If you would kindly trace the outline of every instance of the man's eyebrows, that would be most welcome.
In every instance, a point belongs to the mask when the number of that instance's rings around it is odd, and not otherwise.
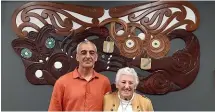
[[[81,52],[87,52],[88,50],[81,50]],[[97,52],[94,50],[89,50],[90,53],[91,52]]]

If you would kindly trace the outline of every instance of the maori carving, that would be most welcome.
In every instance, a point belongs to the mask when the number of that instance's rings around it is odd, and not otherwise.
[[[146,49],[145,47],[147,54],[148,52],[148,56],[154,58],[158,58],[158,59],[163,57],[167,54],[170,49],[170,42],[166,35],[160,34],[156,35],[155,34],[154,38],[150,38],[148,42],[147,43]]]
[[[12,46],[17,54],[21,57],[22,60],[26,70],[26,76],[29,82],[33,84],[54,84],[57,78],[58,78],[63,74],[67,73],[70,68],[70,66],[66,66],[66,65],[70,65],[72,64],[72,60],[67,56],[65,52],[61,51],[59,43],[59,42],[50,34],[55,33],[54,27],[50,26],[52,25],[47,25],[42,28],[38,33],[34,32],[30,32],[28,38],[18,38],[12,41]],[[54,63],[58,61],[61,62],[63,66],[59,69],[55,69],[54,67]],[[42,76],[38,78],[39,77],[36,77],[35,73],[38,69],[42,71]]]
[[[92,40],[98,48],[98,52],[99,56],[95,67],[97,72],[101,72],[107,70],[116,71],[120,68],[126,65],[126,58],[120,56],[119,51],[115,50],[111,56],[106,54],[102,52],[101,46],[103,42],[109,34],[107,27],[93,27],[80,33],[75,34],[77,35],[72,34],[68,36],[64,37],[56,34],[54,27],[50,25],[46,25],[38,32],[30,32],[28,38],[18,38],[12,41],[12,46],[15,51],[21,58],[25,66],[26,70],[26,76],[29,81],[33,84],[49,84],[54,85],[55,81],[61,76],[75,69],[78,64],[75,57],[76,48],[78,43],[86,39],[90,36],[97,36],[100,38]],[[38,78],[34,73],[38,70],[42,70],[42,76]],[[62,63],[62,68],[58,69],[53,66],[57,62]],[[55,44],[48,47],[47,43],[52,42]],[[52,39],[55,41],[50,41]],[[108,63],[106,62],[111,61]]]
[[[26,27],[31,27],[35,29],[37,31],[39,31],[41,27],[34,23],[35,22],[30,20],[34,18],[35,18],[39,20],[42,24],[43,26],[49,24],[48,21],[50,18],[51,23],[54,27],[57,33],[64,35],[68,35],[70,33],[75,30],[78,32],[82,31],[88,27],[92,27],[97,25],[99,22],[98,18],[102,16],[105,10],[101,7],[96,7],[84,6],[76,5],[60,4],[48,2],[31,2],[22,6],[15,11],[12,17],[12,22],[13,28],[18,37],[26,37],[27,35],[27,31],[21,31]],[[70,11],[86,16],[91,18],[91,21],[88,23],[81,20],[77,17],[72,16],[68,11]],[[16,20],[19,13],[21,13],[21,20],[19,21],[23,22],[17,27],[17,20]],[[80,24],[81,26],[80,28],[74,29],[74,22]],[[33,11],[37,9],[41,9],[43,11],[39,14],[34,12]],[[65,17],[64,21],[60,16],[60,14],[64,16],[66,16]]]
[[[187,24],[186,29],[188,31],[195,31],[199,24],[199,14],[197,13],[197,9],[191,4],[188,2],[182,1],[174,2],[176,1],[169,2],[171,1],[160,1],[158,2],[151,2],[147,3],[130,5],[124,6],[115,7],[110,9],[110,16],[113,18],[117,18],[122,17],[128,15],[128,18],[130,22],[135,22],[140,21],[140,24],[145,27],[148,31],[154,34],[163,33],[165,34],[168,33],[179,26],[184,25],[182,24]],[[187,12],[184,6],[188,7],[195,12],[196,12],[195,15],[197,17],[195,21],[190,20],[186,19],[187,13]],[[178,23],[174,24],[172,27],[165,29],[170,23],[175,17],[178,21]],[[164,16],[168,17],[167,21],[160,27],[161,24],[164,18],[163,19]],[[173,13],[170,9],[171,8],[176,8],[180,10]],[[154,12],[155,12],[151,19],[148,17],[146,16],[151,13]],[[135,12],[139,12],[137,11],[143,11],[140,15],[136,16],[135,13]],[[158,18],[157,22],[155,21],[156,19],[157,18]],[[156,24],[153,25],[154,21]]]
[[[191,4],[187,2],[182,1],[184,2],[178,1],[180,2],[159,1],[161,2],[151,2],[147,3],[122,6],[111,8],[109,13],[112,18],[107,19],[100,23],[102,25],[109,23],[110,23],[110,34],[113,39],[113,40],[117,41],[118,48],[120,49],[121,53],[121,55],[131,58],[138,56],[144,51],[148,53],[149,57],[156,58],[161,58],[165,56],[168,52],[170,48],[170,44],[168,38],[165,38],[167,34],[183,25],[186,25],[185,29],[188,31],[195,31],[199,24],[199,14],[197,13],[197,9]],[[136,29],[139,29],[145,36],[141,43],[137,43],[133,40],[127,39],[130,37],[140,37],[134,33]],[[196,19],[193,21],[186,18],[187,16],[186,8],[184,7],[188,7],[194,11]],[[134,48],[139,47],[137,48],[139,49],[134,51],[133,47],[132,47],[125,52],[125,48],[123,47],[127,44],[125,43],[131,43],[131,44],[135,43],[136,46]],[[127,23],[123,20],[119,18],[126,17],[126,15],[129,22]],[[124,33],[120,35],[117,34],[118,31],[124,29]],[[173,11],[169,9],[172,8],[176,8],[181,11]],[[177,22],[171,25],[170,25],[176,18]],[[151,14],[154,13],[152,17],[150,18],[147,16]],[[116,28],[119,23],[121,27]],[[137,12],[141,12],[141,14],[137,15]],[[166,19],[168,20],[164,21],[164,17],[168,18]],[[141,44],[149,44],[145,46]],[[140,51],[139,51],[142,47],[144,49]],[[128,53],[128,51],[132,52],[133,53]],[[127,48],[129,48],[129,45],[127,45]],[[141,24],[136,24],[139,23]]]
[[[177,91],[188,87],[195,79],[198,73],[200,62],[200,47],[197,37],[191,32],[197,29],[200,21],[199,14],[194,6],[188,2],[182,1],[178,2],[160,1],[158,2],[149,2],[140,4],[136,4],[111,8],[107,14],[103,7],[96,7],[61,4],[46,2],[31,2],[24,5],[19,8],[14,12],[12,20],[13,29],[19,38],[12,41],[12,46],[17,54],[21,57],[26,70],[26,77],[30,83],[40,85],[53,85],[58,78],[68,72],[72,71],[78,65],[75,56],[78,43],[87,39],[93,42],[97,47],[99,56],[94,69],[99,72],[108,71],[116,72],[120,68],[128,66],[142,69],[149,72],[149,76],[144,76],[139,73],[140,82],[137,88],[138,91],[148,94],[165,94],[169,92]],[[170,41],[177,38],[182,39],[185,43],[184,49],[177,51],[171,56],[166,56],[170,49]],[[107,39],[108,36],[114,43],[114,49],[112,53],[103,52],[103,44]],[[71,14],[73,12],[91,18],[87,21]],[[189,19],[187,9],[189,9],[194,12],[195,19],[191,20]],[[37,18],[42,24],[42,26],[31,20],[33,18]],[[36,29],[29,32],[25,31],[27,26]],[[33,11],[37,9],[41,10],[39,14]],[[36,72],[41,72],[40,76],[36,75]],[[148,63],[142,63],[145,58]],[[17,19],[19,14],[22,19]],[[142,68],[142,65],[147,66],[146,68]],[[105,17],[111,17],[109,18],[101,19]],[[79,27],[75,26],[79,23]],[[93,36],[96,38],[89,38]]]
[[[177,91],[185,88],[191,84],[194,80],[197,75],[199,69],[200,63],[200,46],[197,37],[191,32],[186,31],[181,29],[177,29],[179,30],[175,30],[168,34],[169,41],[177,38],[182,39],[185,43],[185,48],[180,50],[176,52],[171,56],[158,59],[154,59],[151,61],[152,65],[151,69],[149,70],[151,73],[149,77],[145,78],[141,78],[140,84],[138,85],[137,89],[141,91],[142,92],[150,94],[165,94],[170,91]],[[139,66],[139,62],[134,65]]]

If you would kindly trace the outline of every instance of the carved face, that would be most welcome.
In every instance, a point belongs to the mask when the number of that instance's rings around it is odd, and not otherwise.
[[[94,65],[97,60],[97,53],[95,47],[90,43],[89,42],[81,44],[77,52],[76,57],[76,58],[79,63],[79,67],[87,68],[91,68],[95,66]]]
[[[132,96],[134,92],[135,88],[135,78],[131,75],[121,75],[117,84],[116,83],[116,87],[118,90],[121,98],[126,99],[124,98],[130,99]]]

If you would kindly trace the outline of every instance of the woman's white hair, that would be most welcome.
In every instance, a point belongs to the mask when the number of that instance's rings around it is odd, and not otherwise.
[[[122,68],[117,71],[116,77],[115,81],[117,85],[119,81],[121,76],[124,75],[130,75],[134,77],[135,81],[135,87],[139,84],[139,80],[138,76],[136,72],[133,68],[125,67],[126,68]]]

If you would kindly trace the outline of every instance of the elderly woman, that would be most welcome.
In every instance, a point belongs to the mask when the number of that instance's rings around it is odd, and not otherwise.
[[[135,90],[139,82],[139,80],[137,74],[133,68],[126,67],[118,70],[115,81],[116,81],[116,88],[119,90],[116,92],[114,92],[110,94],[106,94],[104,97],[103,108],[104,111],[114,111],[123,112],[142,111],[153,111],[153,107],[151,102],[150,99],[147,98],[139,94],[135,93]]]

